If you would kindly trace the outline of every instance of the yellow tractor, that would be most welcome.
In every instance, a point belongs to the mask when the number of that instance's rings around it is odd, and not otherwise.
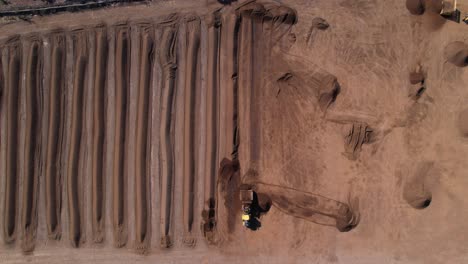
[[[242,208],[242,220],[243,226],[249,229],[254,231],[258,230],[261,226],[260,218],[262,214],[269,210],[269,205],[264,205],[265,209],[260,206],[257,193],[248,185],[242,185],[240,189],[240,197]]]
[[[254,230],[257,230],[260,226],[257,227],[256,224],[257,224],[255,220],[259,221],[258,220],[254,214],[253,202],[254,200],[254,193],[252,189],[248,188],[241,188],[240,193],[240,197],[242,208],[242,222],[244,227]]]

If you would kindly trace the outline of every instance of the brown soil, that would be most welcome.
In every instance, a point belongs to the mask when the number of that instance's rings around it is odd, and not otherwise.
[[[217,263],[310,263],[464,263],[467,257],[466,190],[467,122],[466,25],[448,21],[439,15],[441,1],[364,1],[334,0],[236,1],[224,6],[216,1],[151,1],[146,3],[67,13],[0,20],[0,193],[0,259],[6,263],[28,262],[47,263],[77,262],[128,263],[138,262]],[[255,232],[242,227],[239,188],[248,183],[257,190],[261,204],[272,205],[260,218],[261,228]]]

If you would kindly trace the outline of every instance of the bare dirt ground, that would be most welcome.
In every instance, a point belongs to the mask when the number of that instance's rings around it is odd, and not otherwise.
[[[436,0],[421,8],[418,1],[332,0],[238,1],[224,7],[216,1],[173,0],[36,17],[22,21],[4,21],[0,26],[0,98],[0,262],[5,263],[127,263],[131,262],[186,263],[466,263],[468,259],[468,202],[465,198],[468,146],[467,74],[468,26],[447,21],[434,12]],[[261,219],[262,227],[254,232],[241,226],[239,184],[248,183],[272,199],[272,207]]]

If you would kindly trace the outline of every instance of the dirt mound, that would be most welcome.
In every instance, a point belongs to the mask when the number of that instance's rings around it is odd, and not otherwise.
[[[443,2],[445,1],[437,0],[421,0],[424,1],[426,10],[439,14],[441,11],[443,7],[444,3]]]
[[[410,97],[415,100],[418,100],[426,90],[425,81],[425,77],[426,79],[425,73],[421,70],[421,66],[418,65],[418,66],[414,71],[410,72],[409,77],[409,81],[412,86],[410,87],[409,96]]]
[[[330,26],[328,22],[324,19],[320,17],[315,17],[317,18],[312,19],[312,27],[316,28],[320,30],[326,30]]]
[[[406,6],[410,13],[414,15],[421,15],[428,11],[439,14],[442,9],[443,5],[443,1],[441,0],[407,0],[406,2]]]
[[[334,103],[337,97],[341,91],[341,87],[338,82],[336,77],[332,75],[328,75],[327,77],[323,79],[319,89],[319,94],[318,96],[320,109],[323,111],[327,110],[327,109],[330,105]]]
[[[444,55],[448,62],[449,62],[459,67],[464,67],[468,65],[468,45],[463,42],[459,41],[455,41],[447,45],[444,50]]]
[[[423,82],[424,80],[424,74],[421,72],[411,72],[409,75],[409,79],[411,84],[418,84]]]
[[[425,11],[425,4],[424,0],[407,0],[406,2],[406,6],[410,13],[414,15],[422,15]]]
[[[309,30],[306,41],[307,41],[307,44],[312,44],[316,36],[318,31],[323,31],[329,28],[330,26],[328,22],[324,19],[320,17],[316,17],[312,19],[312,24]]]
[[[434,167],[434,162],[423,162],[418,165],[413,175],[411,175],[404,187],[403,194],[403,198],[407,201],[409,205],[416,209],[422,209],[427,208],[431,204],[432,200],[432,192],[431,188],[429,184],[430,178],[429,179],[430,173]]]

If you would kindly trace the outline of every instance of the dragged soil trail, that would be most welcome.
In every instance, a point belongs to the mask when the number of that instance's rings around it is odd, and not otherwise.
[[[27,76],[25,89],[26,101],[25,149],[24,153],[23,178],[22,223],[22,249],[26,252],[30,252],[34,249],[38,218],[38,198],[40,173],[42,173],[42,166],[41,131],[42,117],[43,109],[41,80],[42,72],[42,45],[36,37],[31,37],[32,41],[30,45],[26,70]]]
[[[123,247],[127,242],[127,225],[126,215],[127,211],[126,192],[127,167],[128,131],[128,122],[130,78],[130,56],[131,52],[130,41],[130,27],[123,25],[116,28],[115,71],[115,132],[113,171],[113,213],[114,245],[117,247]]]
[[[216,188],[216,180],[218,159],[218,118],[219,120],[218,109],[219,73],[220,61],[219,57],[220,49],[220,40],[221,26],[220,15],[217,11],[213,16],[212,20],[208,26],[208,40],[207,68],[206,101],[206,143],[204,189],[204,220],[203,230],[206,236],[212,232],[216,224],[215,219],[215,212],[216,202],[215,198]]]
[[[8,70],[6,76],[6,102],[7,120],[6,126],[7,131],[6,142],[6,166],[5,171],[6,181],[5,185],[4,222],[3,230],[4,234],[4,242],[11,243],[15,241],[17,228],[16,223],[18,208],[18,203],[19,153],[18,148],[19,138],[19,92],[21,88],[20,83],[22,54],[21,45],[17,38],[14,38],[9,41],[7,48],[8,54]]]
[[[184,242],[190,246],[194,246],[195,240],[192,234],[194,216],[195,188],[195,182],[198,180],[195,175],[196,172],[195,165],[197,149],[194,139],[196,134],[195,131],[195,113],[196,115],[195,103],[199,89],[197,79],[197,75],[199,71],[200,26],[200,20],[197,16],[193,18],[188,18],[187,27],[186,66],[185,86],[184,119],[184,168],[183,173],[184,177],[183,186],[183,213],[184,235]]]
[[[98,27],[95,31],[95,45],[96,49],[95,66],[94,71],[95,73],[93,85],[94,92],[93,99],[93,123],[92,178],[92,215],[93,241],[99,243],[103,241],[104,237],[104,204],[105,184],[104,179],[105,175],[104,166],[104,157],[105,123],[106,117],[105,113],[106,107],[106,98],[105,98],[107,82],[108,44],[107,33],[105,27]]]
[[[228,14],[221,15],[219,54],[219,85],[216,90],[217,96],[218,111],[217,148],[217,155],[215,160],[217,168],[216,177],[216,192],[215,199],[208,201],[215,208],[214,212],[207,211],[204,216],[209,225],[217,224],[215,226],[211,226],[209,230],[215,230],[215,233],[204,233],[210,243],[214,243],[221,244],[229,241],[228,234],[234,232],[235,225],[233,225],[234,218],[230,218],[233,207],[227,205],[231,202],[223,202],[227,195],[231,201],[233,193],[225,194],[226,187],[221,186],[222,182],[225,182],[224,178],[230,178],[230,162],[237,164],[238,149],[238,122],[237,118],[238,108],[238,93],[239,87],[238,80],[239,68],[238,70],[239,51],[238,44],[241,21],[240,17],[236,14]],[[223,167],[227,167],[226,172]]]
[[[136,197],[135,201],[136,229],[135,248],[141,253],[146,253],[150,246],[151,230],[151,207],[149,201],[151,200],[150,179],[150,160],[151,146],[150,141],[151,129],[151,100],[152,96],[151,91],[151,85],[153,78],[153,67],[155,58],[154,45],[155,47],[153,28],[148,26],[142,26],[140,36],[140,63],[139,68],[138,91],[137,131],[136,142],[135,169],[136,178],[135,191]]]
[[[61,221],[60,221],[62,197],[61,189],[62,183],[62,170],[61,163],[64,133],[64,112],[65,104],[64,100],[65,92],[65,66],[66,61],[65,34],[58,32],[51,35],[50,39],[52,48],[50,87],[49,96],[49,105],[46,107],[48,116],[48,128],[46,158],[45,181],[45,202],[48,236],[53,239],[59,239],[61,235]]]
[[[67,172],[68,180],[67,189],[68,197],[69,227],[70,239],[73,247],[78,247],[83,242],[85,226],[83,222],[84,221],[83,194],[83,180],[80,168],[83,161],[81,153],[83,151],[84,105],[84,93],[87,78],[88,56],[88,40],[86,31],[76,31],[73,36],[73,44],[75,61],[73,71],[73,91],[72,112],[69,143],[68,167]]]

